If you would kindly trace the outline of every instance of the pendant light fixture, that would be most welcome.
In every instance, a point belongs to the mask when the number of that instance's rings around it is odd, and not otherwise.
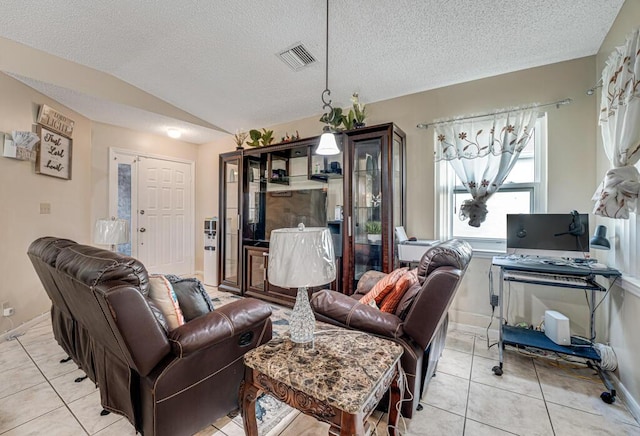
[[[330,98],[331,92],[328,87],[328,66],[329,34],[329,0],[326,0],[326,44],[325,75],[325,88],[322,94],[323,109],[328,119],[333,110]],[[337,144],[335,136],[331,130],[330,126],[327,124],[323,129],[319,144],[315,154],[322,155],[335,155],[340,153]]]

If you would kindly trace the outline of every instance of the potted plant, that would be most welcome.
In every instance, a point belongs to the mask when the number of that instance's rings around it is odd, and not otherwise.
[[[262,131],[254,129],[249,130],[249,138],[252,140],[246,142],[246,145],[254,147],[266,146],[271,144],[274,140],[273,134],[273,130],[267,130],[263,127]]]
[[[340,126],[343,122],[344,116],[342,112],[342,108],[333,108],[327,113],[323,114],[319,121],[332,126],[334,131],[340,131]]]
[[[251,129],[249,132],[249,136],[251,140],[246,142],[246,145],[253,147],[259,147],[260,145],[260,140],[262,136],[261,132],[260,131],[255,129]]]
[[[239,150],[243,149],[242,145],[247,138],[249,134],[247,132],[240,130],[236,130],[236,133],[232,136],[234,136],[234,141],[236,144],[236,149]]]
[[[381,237],[382,227],[380,221],[369,221],[365,223],[365,230],[367,234],[368,241],[373,242],[377,242],[381,241]]]
[[[273,134],[273,130],[267,130],[263,127],[260,141],[262,146],[266,146],[271,144],[274,140]]]
[[[354,128],[360,128],[365,126],[364,121],[366,117],[365,109],[366,111],[366,105],[360,103],[359,100],[358,93],[354,92],[351,98],[352,104],[352,108],[349,112],[353,111],[354,115]]]
[[[352,130],[355,126],[355,114],[353,110],[354,109],[350,109],[347,115],[343,116],[343,125],[346,131],[347,130]]]

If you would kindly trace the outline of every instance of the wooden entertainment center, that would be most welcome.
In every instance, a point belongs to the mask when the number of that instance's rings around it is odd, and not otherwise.
[[[292,306],[295,301],[296,290],[280,288],[268,283],[269,233],[275,228],[296,227],[300,221],[309,227],[329,227],[334,238],[338,277],[331,287],[348,295],[353,292],[361,275],[371,269],[388,272],[398,265],[394,228],[405,224],[405,133],[392,123],[388,123],[336,133],[341,154],[333,156],[314,155],[320,136],[260,147],[220,154],[218,265],[220,289]]]

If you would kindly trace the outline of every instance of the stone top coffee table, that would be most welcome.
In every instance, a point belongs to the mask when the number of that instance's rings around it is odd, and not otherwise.
[[[360,332],[336,328],[316,332],[313,349],[293,344],[288,338],[275,339],[245,354],[244,359],[246,370],[245,379],[240,393],[245,433],[250,436],[258,435],[255,411],[255,401],[261,392],[265,392],[299,410],[320,420],[330,424],[329,434],[349,435],[364,435],[367,429],[366,421],[385,392],[390,388],[389,415],[389,434],[394,436],[398,413],[396,405],[400,400],[400,391],[397,384],[399,361],[403,351],[401,346],[391,341]]]

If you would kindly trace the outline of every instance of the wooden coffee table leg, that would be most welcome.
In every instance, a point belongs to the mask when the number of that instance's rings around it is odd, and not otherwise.
[[[253,380],[253,369],[246,367],[245,380],[241,388],[240,393],[241,409],[243,420],[244,431],[247,436],[258,436],[258,432],[256,416],[255,404],[260,391],[252,382]]]
[[[340,436],[364,436],[365,433],[364,428],[363,416],[359,413],[353,414],[342,412],[341,419]]]
[[[397,371],[395,376],[390,387],[389,409],[388,412],[388,434],[391,436],[396,436],[396,428],[398,421],[398,407],[400,406],[401,394],[400,389],[398,385],[398,374]]]

